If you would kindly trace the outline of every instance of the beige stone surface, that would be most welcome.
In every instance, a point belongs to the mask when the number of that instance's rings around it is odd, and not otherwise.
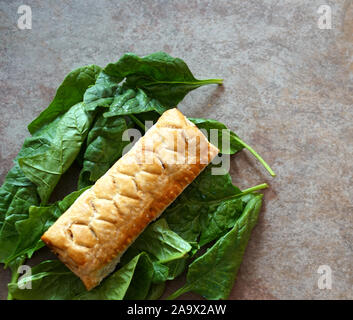
[[[24,140],[28,135],[26,125],[49,104],[58,86],[68,72],[77,67],[88,64],[104,65],[119,58],[125,51],[143,55],[161,50],[185,60],[197,78],[224,78],[224,87],[204,87],[189,94],[179,107],[189,116],[214,118],[226,124],[260,153],[276,171],[277,177],[273,180],[246,150],[231,158],[231,171],[233,182],[243,188],[264,182],[269,184],[259,222],[253,233],[237,280],[231,295],[231,299],[353,299],[353,293],[353,142],[353,1],[288,0],[284,1],[207,1],[116,1],[100,0],[50,1],[28,0],[33,15],[32,30],[18,30],[17,25],[17,9],[24,1],[0,1],[0,182],[2,182]],[[330,5],[332,10],[332,30],[323,30],[318,27],[318,7],[324,3]],[[320,290],[317,284],[319,276],[317,272],[320,265],[330,265],[333,277],[331,290]],[[9,279],[9,273],[0,269],[0,299],[6,298],[6,284]],[[35,257],[34,264],[49,253],[44,250]],[[183,283],[180,279],[168,288],[168,293]],[[67,189],[62,187],[55,196],[61,198]],[[71,186],[70,177],[66,177],[66,185]],[[198,298],[190,293],[184,298]]]

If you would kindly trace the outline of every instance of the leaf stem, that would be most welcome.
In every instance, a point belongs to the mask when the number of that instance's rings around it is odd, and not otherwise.
[[[155,81],[148,83],[144,84],[144,86],[149,86],[157,84],[182,84],[195,85],[199,85],[201,86],[207,84],[215,84],[222,85],[223,83],[223,79],[204,79],[206,80],[187,81]]]
[[[186,285],[182,287],[177,290],[166,298],[166,300],[173,300],[177,298],[181,295],[189,291],[190,291],[190,290],[189,286]]]
[[[200,80],[202,83],[207,84],[205,83],[210,84],[214,84],[223,85],[223,79],[208,79],[206,80]]]
[[[268,188],[268,187],[267,183],[262,183],[264,184],[257,185],[247,189],[243,190],[239,193],[231,196],[222,198],[222,199],[208,201],[207,200],[207,204],[212,204],[216,203],[216,204],[220,202],[235,199],[241,197],[245,195],[253,192],[256,191]],[[189,200],[190,202],[195,203],[205,204],[206,202],[202,202],[194,201]]]
[[[133,121],[134,122],[144,131],[146,131],[146,127],[145,126],[138,118],[131,114],[129,116]]]
[[[275,177],[276,175],[274,172],[261,156],[250,146],[243,141],[238,137],[234,135],[234,139],[242,145],[252,153],[257,159],[265,168],[270,174],[271,176]]]
[[[25,255],[18,258],[17,257],[17,261],[14,261],[12,266],[10,266],[12,274],[11,275],[11,279],[9,283],[15,283],[18,281],[19,275],[18,271],[18,267],[23,264],[26,259],[26,257]],[[7,300],[13,300],[13,298],[10,292],[8,292]]]
[[[268,184],[267,183],[263,183],[258,185],[257,185],[250,188],[249,188],[242,190],[241,195],[245,195],[249,193],[253,193],[252,192],[268,188]]]
[[[188,199],[189,202],[195,204],[203,205],[208,204],[206,205],[216,204],[225,201],[236,199],[252,192],[268,188],[268,184],[266,183],[262,183],[262,184],[254,186],[253,187],[242,190],[241,192],[234,195],[215,200],[204,201],[200,201]],[[172,208],[171,208],[167,211],[173,211],[183,205],[179,202],[177,205]]]

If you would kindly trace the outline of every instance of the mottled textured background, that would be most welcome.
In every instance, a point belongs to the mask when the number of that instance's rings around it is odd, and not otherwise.
[[[0,1],[0,104],[1,108],[0,129],[0,182],[2,182],[27,134],[26,125],[48,105],[65,75],[74,68],[88,64],[104,65],[118,59],[125,51],[143,55],[161,50],[184,59],[198,78],[224,78],[224,87],[207,86],[189,94],[179,107],[189,116],[214,118],[225,123],[251,145],[269,162],[278,176],[273,180],[246,150],[231,158],[231,172],[234,183],[244,188],[263,182],[270,183],[270,189],[265,192],[265,203],[258,225],[254,231],[235,285],[231,295],[232,299],[353,299],[353,185],[352,168],[353,146],[353,1],[293,1],[105,1],[101,0],[63,1]],[[32,30],[18,30],[17,25],[17,7],[23,3],[31,6],[33,15]],[[329,265],[333,273],[332,290],[320,290],[317,283],[319,276],[317,270],[320,265]],[[332,7],[332,30],[318,29],[318,7],[326,3]],[[0,298],[5,298],[9,273],[0,270]],[[193,298],[198,296],[190,294],[182,297]],[[182,284],[182,278],[174,287]],[[57,196],[64,194],[59,189]]]

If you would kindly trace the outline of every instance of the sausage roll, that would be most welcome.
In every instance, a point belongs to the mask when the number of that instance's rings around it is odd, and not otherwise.
[[[158,218],[161,214],[213,159],[219,152],[218,148],[208,142],[204,134],[177,109],[170,109],[161,116],[155,125],[150,128],[142,138],[122,157],[89,189],[84,192],[73,204],[44,234],[41,239],[57,254],[60,260],[82,280],[88,291],[98,285],[102,279],[114,270],[121,256],[125,251],[146,227],[152,221]]]

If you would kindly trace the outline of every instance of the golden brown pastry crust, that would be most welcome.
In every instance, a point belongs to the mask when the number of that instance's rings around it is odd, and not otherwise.
[[[88,290],[98,285],[103,278],[113,271],[121,256],[128,247],[138,236],[150,222],[156,219],[196,177],[219,152],[217,148],[208,142],[200,130],[176,109],[165,111],[158,121],[134,146],[130,151],[121,158],[88,190],[83,193],[74,203],[49,229],[41,238],[76,275],[80,277]]]

